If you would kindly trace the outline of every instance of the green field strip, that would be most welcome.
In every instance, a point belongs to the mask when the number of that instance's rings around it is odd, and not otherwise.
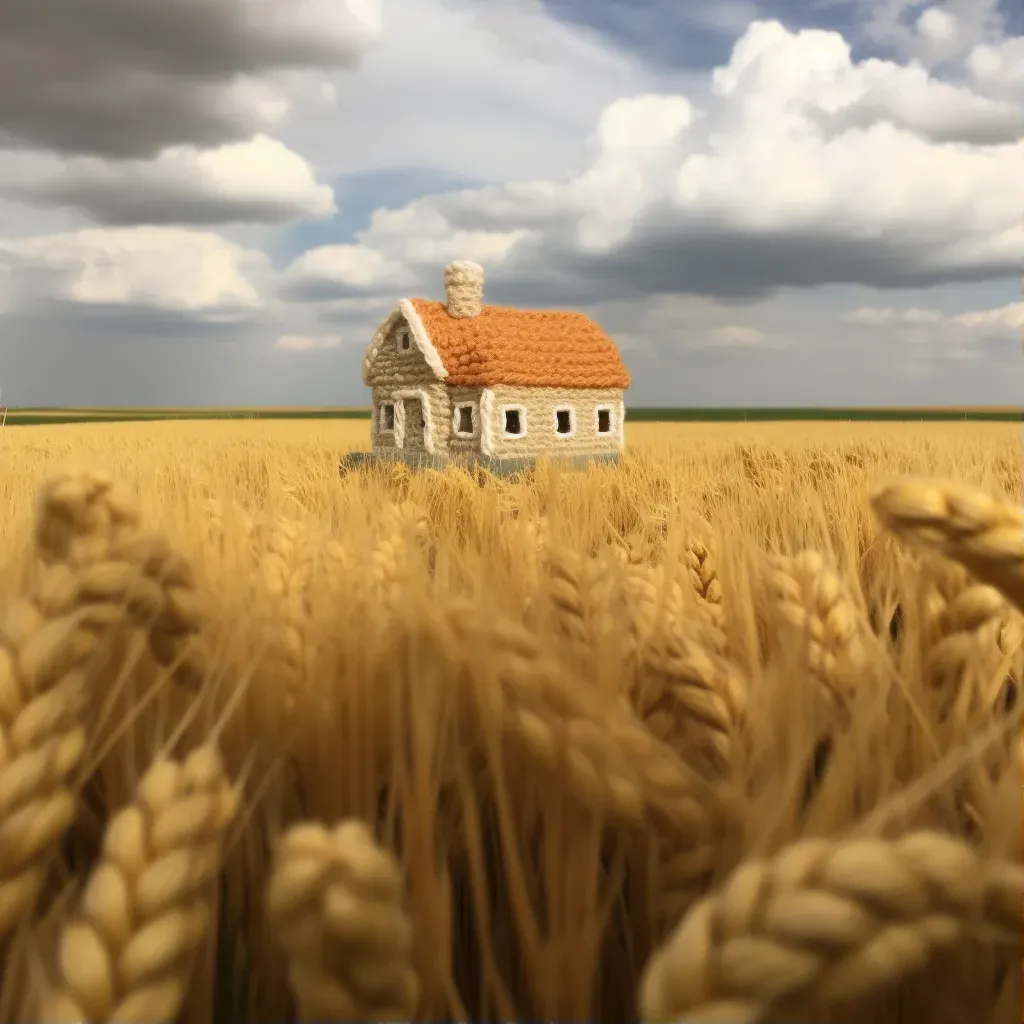
[[[1007,408],[812,408],[805,407],[749,408],[716,407],[706,408],[673,408],[629,407],[626,411],[626,422],[714,423],[811,421],[826,422],[1021,422],[1024,418],[1024,410]],[[33,426],[97,423],[197,421],[258,421],[295,420],[302,421],[367,420],[371,417],[369,408],[340,408],[190,409],[17,409],[7,411],[6,426]]]
[[[626,422],[776,422],[797,421],[874,422],[897,421],[913,422],[924,421],[947,422],[1021,422],[1024,418],[1024,410],[1002,409],[966,409],[862,408],[857,409],[796,407],[790,408],[656,408],[634,407],[626,410]]]

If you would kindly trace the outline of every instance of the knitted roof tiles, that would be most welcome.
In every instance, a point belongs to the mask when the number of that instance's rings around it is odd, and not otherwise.
[[[411,301],[448,374],[446,383],[457,386],[484,387],[503,385],[584,389],[629,388],[631,379],[612,340],[590,318],[575,312],[525,310],[485,305],[477,317],[451,318],[442,302],[420,299]]]

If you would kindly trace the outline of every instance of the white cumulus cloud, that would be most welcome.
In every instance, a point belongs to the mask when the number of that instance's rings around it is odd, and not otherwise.
[[[259,314],[265,307],[259,279],[267,272],[266,256],[231,243],[213,233],[163,227],[142,227],[117,229],[90,229],[55,235],[0,241],[0,266],[6,267],[11,277],[13,302],[28,305],[53,299],[83,307],[121,307],[176,314],[190,319],[221,322],[243,319]]]
[[[847,42],[834,31],[789,31],[777,22],[754,22],[735,46],[728,64],[713,72],[714,97],[699,110],[687,95],[648,94],[611,103],[597,121],[589,167],[565,179],[519,182],[426,197],[392,210],[378,210],[333,272],[338,298],[356,284],[355,260],[367,287],[405,288],[402,270],[435,293],[443,260],[474,257],[486,267],[491,301],[580,304],[601,298],[680,293],[749,297],[781,288],[846,283],[893,289],[1016,275],[1024,255],[1024,234],[1020,229],[1020,155],[1018,145],[983,136],[972,141],[937,138],[988,99],[887,61],[854,62]],[[843,123],[843,113],[885,95],[885,110]],[[304,256],[288,272],[298,279],[308,267]],[[323,259],[340,259],[333,246]]]
[[[299,218],[326,217],[336,210],[331,186],[319,183],[307,162],[279,141],[259,134],[251,140],[204,150],[189,146],[168,147],[152,160],[107,160],[91,157],[80,157],[58,162],[56,169],[41,173],[31,166],[22,166],[21,181],[10,184],[3,191],[10,197],[44,205],[75,207],[101,224],[204,224],[234,222],[282,223]]]

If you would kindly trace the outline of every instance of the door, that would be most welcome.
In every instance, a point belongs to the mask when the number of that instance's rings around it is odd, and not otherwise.
[[[404,432],[403,445],[405,449],[420,451],[424,450],[424,432],[425,424],[422,404],[419,399],[411,398],[404,398],[403,403]]]

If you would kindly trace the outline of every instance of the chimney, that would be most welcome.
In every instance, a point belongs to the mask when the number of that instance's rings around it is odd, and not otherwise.
[[[467,261],[453,261],[444,268],[444,280],[446,295],[446,304],[448,315],[453,318],[470,318],[480,315],[483,303],[483,289],[484,275],[483,268],[475,263]]]

